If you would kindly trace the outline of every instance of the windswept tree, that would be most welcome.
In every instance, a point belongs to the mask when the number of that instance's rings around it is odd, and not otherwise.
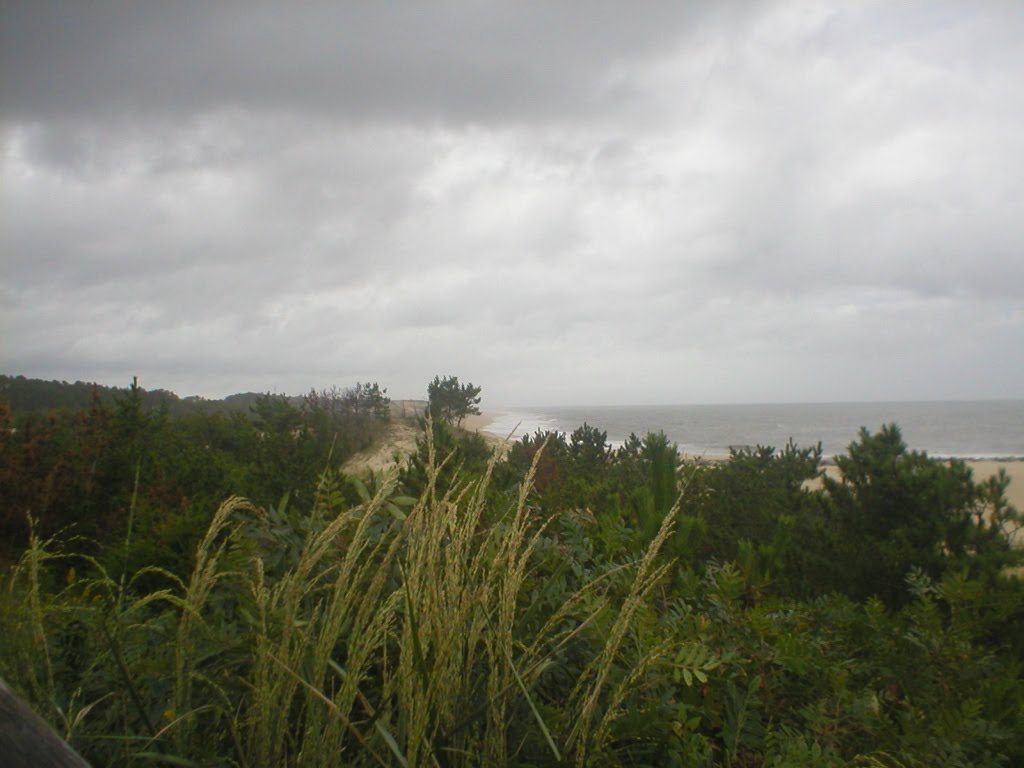
[[[479,404],[481,388],[470,383],[461,384],[456,376],[447,376],[443,379],[436,375],[434,379],[428,386],[428,397],[430,413],[435,420],[442,420],[450,424],[460,427],[466,416],[480,414]]]

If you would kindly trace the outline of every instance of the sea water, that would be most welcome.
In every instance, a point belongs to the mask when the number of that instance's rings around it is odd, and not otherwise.
[[[985,458],[1024,458],[1024,400],[996,401],[703,405],[632,406],[573,406],[494,409],[495,418],[485,430],[504,437],[512,433],[513,439],[542,430],[570,433],[584,422],[606,432],[612,447],[618,447],[632,432],[642,437],[649,432],[662,431],[685,452],[710,455],[727,454],[731,448],[760,445],[781,448],[791,439],[801,448],[821,443],[825,457],[845,453],[850,443],[856,440],[862,426],[875,433],[882,425],[897,423],[909,448],[937,457]]]

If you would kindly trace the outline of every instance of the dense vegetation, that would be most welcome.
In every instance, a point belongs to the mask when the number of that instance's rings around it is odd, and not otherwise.
[[[131,508],[137,528],[146,531],[151,550],[138,540],[128,566],[161,565],[183,575],[213,510],[227,497],[241,494],[262,507],[290,500],[309,507],[318,474],[328,465],[337,464],[374,443],[386,428],[390,417],[387,393],[377,384],[358,384],[351,389],[312,391],[300,399],[279,395],[243,395],[214,402],[211,410],[194,400],[195,407],[175,414],[168,404],[177,400],[143,390],[134,382],[122,391],[96,388],[84,408],[40,407],[77,399],[84,384],[67,385],[6,377],[5,382],[19,384],[13,404],[0,399],[0,549],[20,551],[28,544],[28,515],[34,517],[37,536],[47,537],[73,524],[75,535],[107,542],[124,538]],[[234,408],[241,402],[251,403],[242,409]]]
[[[38,518],[0,586],[0,674],[95,765],[362,765],[995,766],[1024,764],[1024,588],[1005,569],[1021,561],[1008,540],[1018,515],[1005,502],[1005,477],[977,484],[966,467],[906,450],[896,426],[861,433],[838,463],[839,477],[821,479],[820,447],[756,448],[719,465],[686,464],[663,434],[633,437],[615,451],[596,427],[526,437],[498,459],[481,439],[438,420],[426,423],[419,449],[396,473],[357,480],[337,470],[340,456],[369,440],[384,414],[379,387],[311,394],[302,406],[264,396],[249,415],[175,418],[143,409],[134,388],[107,406],[26,421],[6,419],[2,461],[5,527],[15,535],[26,511]]]

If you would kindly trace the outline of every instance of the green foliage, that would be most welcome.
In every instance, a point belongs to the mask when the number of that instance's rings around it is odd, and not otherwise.
[[[480,414],[479,405],[481,388],[470,383],[460,384],[458,378],[454,376],[447,376],[443,378],[436,376],[428,386],[428,407],[434,420],[438,422],[442,421],[459,428],[466,416]]]
[[[95,399],[108,407],[112,406],[116,398],[125,395],[126,388],[109,387],[90,382],[47,381],[17,376],[0,375],[0,400],[8,403],[15,417],[29,415],[44,416],[51,411],[82,411],[90,408]],[[258,393],[241,393],[229,396],[221,400],[212,400],[196,396],[180,397],[173,392],[161,389],[149,390],[139,388],[144,409],[148,411],[166,410],[169,415],[176,417],[200,414],[226,414],[246,412],[259,397]]]
[[[707,521],[709,532],[701,555],[706,559],[730,560],[737,558],[739,542],[748,540],[756,545],[770,544],[775,537],[780,520],[786,515],[804,517],[814,514],[814,500],[804,484],[818,476],[822,448],[801,449],[790,443],[780,453],[771,447],[758,446],[752,449],[733,450],[728,461],[700,468],[693,473],[684,508],[687,513],[701,516]]]
[[[340,455],[348,456],[368,448],[380,435],[384,426],[390,421],[390,399],[386,397],[386,391],[375,382],[371,384],[357,383],[352,389],[340,390],[335,387],[319,391],[313,390],[304,398],[303,408],[304,420],[312,433]]]
[[[860,600],[876,594],[889,606],[900,606],[911,598],[905,586],[905,578],[915,567],[936,580],[963,568],[977,576],[994,574],[1019,561],[1019,551],[1012,551],[1003,526],[1018,519],[1016,511],[1007,505],[998,481],[976,487],[970,471],[962,461],[940,462],[931,460],[926,454],[907,450],[897,426],[889,425],[873,436],[863,428],[858,441],[850,445],[848,455],[835,458],[842,479],[824,478],[828,521],[834,532],[832,559],[843,567],[835,573],[840,583],[832,585]]]
[[[437,421],[428,415],[428,419],[422,420],[423,436],[417,439],[416,451],[408,457],[399,474],[402,486],[412,495],[419,495],[428,487],[432,485],[442,491],[447,491],[458,478],[480,474],[491,462],[493,451],[481,435],[452,428],[444,421]],[[436,466],[434,473],[430,471],[430,466]]]
[[[428,464],[429,482],[419,502],[403,517],[390,514],[395,479],[383,483],[375,496],[356,506],[345,504],[338,476],[328,473],[319,480],[315,505],[307,518],[279,509],[265,513],[236,498],[219,507],[198,545],[190,575],[183,580],[159,571],[164,585],[151,591],[137,591],[148,568],[123,581],[112,577],[97,560],[74,560],[83,571],[66,570],[66,588],[46,583],[46,565],[58,574],[69,560],[56,543],[35,539],[5,586],[2,619],[12,652],[0,662],[0,671],[55,722],[72,713],[74,725],[62,731],[92,762],[107,765],[129,764],[149,754],[164,760],[270,765],[392,764],[503,764],[565,758],[579,766],[616,753],[611,730],[646,671],[664,655],[661,650],[637,654],[627,641],[665,569],[656,565],[657,548],[667,535],[671,520],[637,564],[614,580],[590,579],[573,592],[559,593],[537,622],[525,627],[519,619],[529,572],[544,533],[528,510],[525,490],[488,525],[488,474],[441,493],[434,482],[439,466]],[[563,648],[576,644],[583,671],[572,684],[565,718],[555,717],[539,689],[540,678]],[[617,610],[606,593],[614,589],[624,598]]]
[[[1005,576],[1003,566],[1015,562],[1005,527],[1017,514],[1005,502],[1005,478],[976,485],[962,466],[907,452],[894,427],[861,437],[837,463],[842,475],[815,491],[821,450],[756,448],[715,466],[686,465],[663,434],[633,437],[616,452],[596,427],[524,437],[499,461],[480,438],[433,419],[402,474],[354,480],[325,465],[355,407],[344,392],[313,393],[303,405],[266,395],[245,415],[199,414],[179,419],[143,408],[131,388],[110,407],[99,401],[84,415],[25,419],[28,428],[5,431],[0,482],[24,510],[47,498],[48,526],[68,519],[65,504],[77,494],[101,520],[114,522],[122,538],[91,541],[38,528],[28,531],[16,566],[0,579],[0,674],[94,764],[117,766],[159,761],[182,764],[314,766],[347,765],[1006,766],[1024,763],[1024,582]],[[262,494],[256,505],[231,495],[243,486]],[[358,386],[353,401],[379,403],[373,390]]]
[[[147,391],[139,388],[135,380],[127,390],[102,386],[97,384],[78,381],[74,383],[28,379],[23,376],[10,376],[0,375],[0,399],[8,403],[15,414],[44,414],[51,410],[69,410],[78,411],[90,408],[95,398],[109,406],[126,394],[137,398],[146,410],[155,410],[179,407],[182,403],[174,393],[163,390]]]
[[[639,442],[633,434],[620,450],[617,458],[622,473],[635,479],[632,491],[625,501],[626,522],[639,536],[641,541],[650,541],[665,516],[676,503],[680,492],[680,471],[681,459],[677,446],[669,441],[663,432],[649,434]]]
[[[27,516],[35,518],[37,534],[47,537],[72,525],[76,534],[102,543],[122,538],[132,508],[137,525],[148,534],[136,540],[129,553],[129,566],[160,565],[184,577],[197,542],[218,502],[232,495],[244,495],[265,506],[288,494],[309,505],[318,474],[379,440],[390,416],[386,391],[377,384],[357,384],[353,389],[316,391],[302,401],[277,395],[240,396],[232,401],[253,403],[248,411],[193,408],[178,412],[169,400],[160,400],[154,408],[150,396],[134,381],[126,390],[94,391],[85,411],[53,410],[43,413],[28,408],[17,415],[0,400],[0,498],[0,560],[14,558],[28,544]],[[36,392],[35,382],[24,383],[29,392]],[[124,568],[124,557],[117,557],[116,569]]]
[[[820,594],[818,572],[832,567],[822,548],[824,534],[821,498],[807,488],[819,475],[821,446],[802,449],[789,442],[782,451],[763,446],[732,451],[728,461],[710,465],[698,465],[687,469],[688,483],[682,507],[686,516],[700,521],[703,534],[688,560],[695,567],[708,560],[743,562],[748,569],[758,569],[762,577],[762,585],[780,593],[804,597]]]

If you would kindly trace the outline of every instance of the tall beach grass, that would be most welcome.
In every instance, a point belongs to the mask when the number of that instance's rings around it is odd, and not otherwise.
[[[613,609],[603,597],[606,580],[598,576],[570,592],[529,632],[522,622],[524,591],[545,526],[527,502],[537,460],[515,495],[496,494],[490,484],[495,458],[481,478],[459,477],[442,492],[437,478],[444,462],[436,456],[427,428],[427,487],[406,514],[394,504],[396,477],[385,475],[367,502],[354,506],[344,503],[335,473],[324,473],[309,517],[291,516],[290,527],[241,498],[230,498],[216,511],[195,553],[191,576],[183,581],[153,568],[127,579],[112,578],[97,560],[62,551],[60,542],[33,539],[20,564],[5,577],[0,621],[6,633],[0,673],[95,764],[131,765],[152,763],[297,766],[375,765],[424,766],[504,765],[531,755],[558,764],[586,765],[604,750],[623,701],[664,649],[655,648],[613,680],[609,670],[622,662],[622,646],[631,620],[666,570],[655,558],[673,525],[674,510],[637,564],[624,604]],[[569,700],[557,704],[569,715],[555,724],[547,715],[537,683],[557,652],[596,624],[603,614],[604,639],[572,685]],[[275,540],[300,536],[294,558],[272,557]],[[138,588],[162,580],[160,588]]]

